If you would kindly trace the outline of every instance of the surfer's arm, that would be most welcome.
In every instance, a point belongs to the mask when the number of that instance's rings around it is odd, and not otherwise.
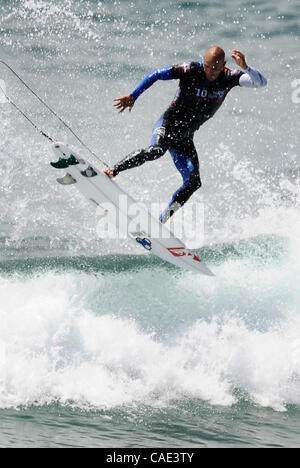
[[[267,84],[267,80],[259,71],[248,66],[240,77],[239,82],[240,87],[257,88],[265,87]]]
[[[175,79],[174,75],[173,77],[172,67],[166,67],[153,70],[142,80],[136,88],[131,94],[127,95],[114,99],[115,104],[114,105],[119,111],[121,114],[128,107],[130,112],[133,107],[135,102],[140,95],[150,87],[158,80],[168,80]]]
[[[155,83],[156,81],[161,80],[170,80],[174,79],[174,77],[172,71],[172,67],[163,67],[165,68],[160,68],[152,70],[139,84],[136,88],[130,95],[132,97],[134,101],[145,91]]]
[[[232,50],[231,56],[235,61],[244,71],[239,78],[238,84],[242,87],[255,88],[259,88],[263,87],[267,85],[267,81],[265,77],[257,70],[252,68],[247,65],[245,55],[241,52],[237,50]]]

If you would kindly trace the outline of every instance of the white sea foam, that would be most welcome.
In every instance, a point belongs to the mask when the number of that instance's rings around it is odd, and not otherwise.
[[[77,407],[111,408],[119,405],[138,403],[167,406],[173,399],[198,398],[216,405],[231,405],[243,395],[258,404],[284,410],[286,404],[300,404],[299,382],[300,374],[300,321],[292,298],[285,304],[280,294],[274,300],[272,285],[280,285],[282,274],[272,267],[264,275],[248,270],[248,279],[244,281],[247,271],[239,261],[220,266],[218,283],[212,286],[207,282],[201,285],[201,279],[185,274],[177,279],[178,292],[168,296],[165,320],[170,320],[170,330],[167,336],[159,333],[160,318],[155,316],[158,303],[141,312],[139,308],[158,291],[157,284],[168,281],[176,281],[160,270],[139,296],[138,290],[147,279],[148,272],[135,273],[118,275],[118,287],[114,286],[113,276],[95,277],[85,274],[72,273],[58,274],[50,273],[25,279],[19,276],[1,279],[0,292],[1,307],[0,318],[1,324],[0,335],[2,354],[0,362],[0,408],[36,404],[41,405],[58,401],[63,404],[73,404]],[[185,305],[194,317],[186,326],[175,327],[171,322],[180,312],[180,297],[182,293],[191,299]],[[261,317],[261,327],[256,321],[255,304],[260,302],[263,308],[278,309],[266,325]],[[152,331],[140,324],[139,313],[151,314],[148,318],[153,324]],[[257,296],[247,310],[248,299],[254,292]],[[205,311],[211,304],[213,313],[204,319]],[[128,299],[128,288],[134,284],[132,300]],[[127,310],[131,311],[132,318],[125,318]],[[93,300],[98,301],[98,306],[93,308]],[[166,300],[160,294],[159,302]],[[254,277],[258,281],[253,285]],[[278,317],[280,311],[285,313]]]

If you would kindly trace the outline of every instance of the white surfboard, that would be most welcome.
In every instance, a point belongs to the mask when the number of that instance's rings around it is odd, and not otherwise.
[[[186,248],[182,241],[175,237],[173,233],[165,226],[152,216],[145,207],[138,205],[142,216],[138,216],[137,224],[135,224],[135,216],[131,214],[132,210],[137,206],[137,202],[118,186],[116,182],[105,175],[99,170],[95,168],[85,160],[78,156],[67,146],[62,143],[55,143],[53,149],[55,156],[59,158],[63,158],[67,159],[73,155],[79,162],[79,164],[66,167],[67,175],[57,180],[61,185],[69,185],[76,184],[77,189],[90,201],[95,205],[102,207],[112,206],[119,216],[112,218],[112,222],[116,223],[118,229],[123,220],[127,221],[126,225],[129,226],[128,235],[144,248],[158,257],[170,263],[182,268],[195,272],[210,276],[215,276],[198,256]],[[120,200],[126,200],[126,203],[120,203]],[[152,232],[158,233],[158,235],[151,235]]]

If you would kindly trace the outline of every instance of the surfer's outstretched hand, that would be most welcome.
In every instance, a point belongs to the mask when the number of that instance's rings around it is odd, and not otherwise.
[[[245,55],[241,52],[237,50],[233,50],[231,54],[231,56],[240,67],[245,70],[247,69],[248,65],[247,66]]]
[[[135,102],[131,95],[124,95],[124,96],[114,99],[115,105],[114,103],[114,107],[119,110],[119,113],[123,113],[126,108],[129,108],[130,113],[135,103]]]

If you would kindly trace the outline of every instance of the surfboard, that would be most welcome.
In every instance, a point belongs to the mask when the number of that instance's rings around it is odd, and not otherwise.
[[[63,143],[58,142],[53,145],[54,155],[59,158],[60,169],[66,168],[67,173],[64,177],[56,179],[59,184],[66,186],[73,185],[95,206],[102,207],[108,214],[109,220],[109,212],[113,210],[115,216],[111,216],[111,221],[118,230],[125,225],[128,229],[128,236],[144,249],[165,261],[184,269],[209,276],[215,276],[212,272],[196,254],[186,248],[183,242],[179,239],[164,225],[150,214],[145,206],[139,204],[114,181],[92,165],[86,160],[77,155],[70,147]],[[134,216],[138,206],[139,216]],[[57,166],[57,163],[50,163]]]

